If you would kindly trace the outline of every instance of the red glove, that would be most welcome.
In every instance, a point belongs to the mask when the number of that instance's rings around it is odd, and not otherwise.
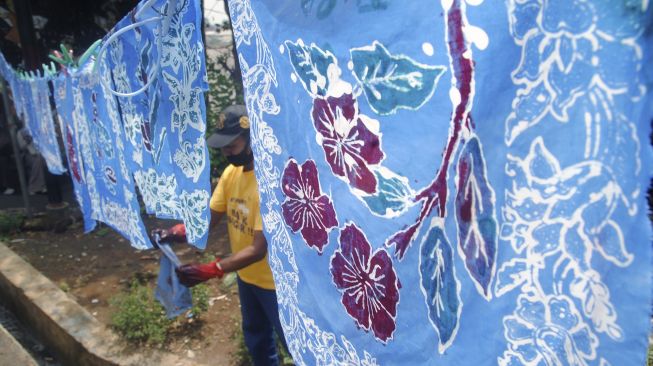
[[[221,278],[225,275],[219,263],[220,259],[219,258],[214,261],[206,264],[187,264],[175,269],[181,283],[187,287],[192,287],[198,284],[206,281],[212,278]]]
[[[187,242],[185,224],[177,224],[167,229],[155,229],[152,231],[152,235],[158,234],[161,242],[173,242],[180,243]]]

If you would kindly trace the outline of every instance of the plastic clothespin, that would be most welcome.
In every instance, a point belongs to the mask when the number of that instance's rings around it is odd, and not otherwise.
[[[52,54],[48,55],[49,58],[54,61],[61,65],[63,67],[67,66],[67,62],[59,51],[55,50],[54,50]]]
[[[98,47],[102,42],[102,40],[98,38],[79,58],[77,64],[78,67],[81,67],[86,63],[87,59],[95,53]]]
[[[72,50],[68,50],[64,44],[60,44],[60,48],[64,59],[65,60],[67,65],[69,66],[74,64],[74,61],[72,55]]]
[[[42,64],[43,75],[44,77],[48,77],[52,75],[52,73],[47,64]]]

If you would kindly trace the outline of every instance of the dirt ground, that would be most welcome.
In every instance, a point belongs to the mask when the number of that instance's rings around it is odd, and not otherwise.
[[[49,231],[20,232],[5,238],[9,247],[73,297],[102,323],[109,325],[113,308],[110,304],[110,298],[126,289],[135,276],[145,280],[154,288],[158,271],[159,253],[155,251],[138,251],[132,248],[129,243],[114,231],[105,226],[97,228],[89,234],[84,234],[81,222],[76,222],[60,235]],[[240,312],[236,285],[226,286],[218,280],[208,281],[210,292],[210,308],[197,320],[182,318],[162,348],[183,357],[195,360],[199,363],[217,365],[237,365],[238,341],[235,336],[240,328]],[[230,252],[225,225],[211,233],[208,247],[204,253],[187,245],[179,245],[174,248],[184,264],[198,260],[207,253],[222,257]],[[150,218],[145,221],[148,228],[167,227],[167,223]]]

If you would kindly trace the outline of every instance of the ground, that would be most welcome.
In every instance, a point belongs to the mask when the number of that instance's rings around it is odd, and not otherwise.
[[[108,300],[127,288],[132,279],[141,278],[154,287],[158,270],[159,253],[155,250],[139,251],[132,248],[126,240],[106,226],[97,228],[92,233],[84,234],[81,222],[75,222],[63,234],[50,231],[25,231],[12,234],[4,239],[9,247],[73,297],[102,323],[109,325],[113,308]],[[167,351],[205,364],[234,365],[238,362],[238,336],[240,324],[240,315],[237,286],[227,286],[216,279],[208,282],[210,290],[210,309],[204,313],[199,321],[182,318],[162,348]],[[203,253],[187,245],[176,246],[176,251],[183,263],[196,262],[208,253],[218,256],[223,256],[229,253],[226,229],[224,225],[211,233],[207,250]],[[150,228],[166,224],[149,217],[145,224]],[[37,197],[36,201],[44,199]]]

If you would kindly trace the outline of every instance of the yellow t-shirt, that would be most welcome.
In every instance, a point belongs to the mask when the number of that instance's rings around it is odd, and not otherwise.
[[[262,231],[262,220],[260,210],[257,183],[253,170],[245,172],[242,167],[230,165],[224,171],[210,200],[210,207],[213,211],[226,213],[228,221],[228,231],[232,253],[240,251],[253,243],[254,231]],[[242,269],[237,272],[242,281],[266,289],[275,289],[272,273],[266,257]]]

